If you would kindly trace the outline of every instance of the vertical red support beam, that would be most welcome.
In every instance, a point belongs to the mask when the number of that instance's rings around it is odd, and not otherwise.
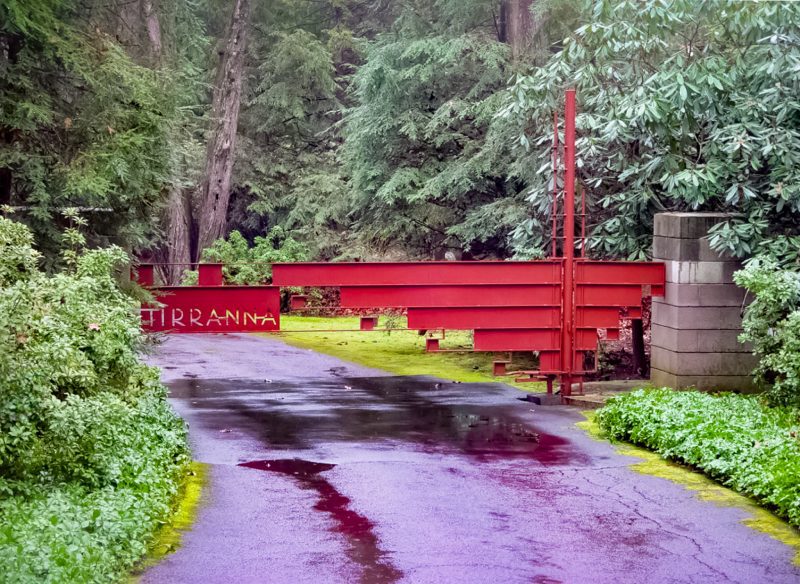
[[[558,124],[559,120],[558,115],[558,111],[554,111],[554,131],[552,156],[553,172],[553,190],[552,213],[552,244],[551,257],[557,257],[557,232],[558,210],[558,203],[557,199],[558,193],[558,149],[559,145]]]
[[[574,252],[575,248],[575,218],[575,201],[576,139],[575,133],[576,111],[576,96],[574,88],[566,91],[565,110],[565,130],[564,153],[565,174],[564,195],[564,211],[563,268],[564,272],[563,285],[563,310],[564,320],[561,333],[561,361],[563,372],[561,383],[561,396],[567,396],[571,395],[572,375],[574,368],[574,308],[575,288],[574,284],[575,266]]]
[[[584,258],[586,257],[586,248],[587,244],[586,233],[586,190],[585,185],[582,185],[581,190],[581,257]]]
[[[198,284],[201,286],[223,286],[223,264],[200,264],[198,267]]]
[[[150,264],[140,264],[139,266],[131,269],[132,278],[142,287],[153,287],[155,279],[154,265]]]

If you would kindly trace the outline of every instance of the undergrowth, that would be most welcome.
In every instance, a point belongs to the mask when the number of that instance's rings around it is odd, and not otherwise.
[[[167,520],[189,461],[185,425],[169,408],[158,370],[141,364],[138,354],[145,341],[139,326],[138,302],[121,291],[113,275],[128,259],[119,248],[82,252],[82,236],[74,229],[69,234],[71,248],[64,255],[68,270],[50,277],[40,271],[30,232],[21,225],[0,217],[0,580],[4,583],[79,583],[119,581],[144,553],[154,532]]]
[[[639,390],[612,398],[597,414],[597,421],[610,438],[631,442],[656,451],[666,459],[681,462],[700,470],[720,483],[754,499],[788,520],[794,526],[800,528],[800,411],[792,408],[767,407],[758,397],[731,394],[713,395],[694,391],[678,392],[668,389]]]

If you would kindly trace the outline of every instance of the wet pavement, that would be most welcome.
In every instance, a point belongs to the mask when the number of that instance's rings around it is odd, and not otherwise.
[[[698,500],[690,491],[666,480],[634,473],[628,466],[637,460],[616,454],[610,445],[593,440],[574,424],[583,418],[574,408],[536,406],[520,400],[521,392],[500,384],[461,384],[426,378],[395,377],[269,339],[243,335],[175,335],[149,360],[163,368],[163,380],[170,386],[173,406],[188,421],[195,459],[210,465],[209,481],[194,529],[184,534],[182,547],[142,577],[144,583],[447,583],[727,583],[800,583],[800,568],[791,565],[795,550],[741,524],[747,512]]]

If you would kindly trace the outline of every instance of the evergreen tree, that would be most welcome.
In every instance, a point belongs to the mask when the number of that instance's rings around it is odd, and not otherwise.
[[[111,31],[114,27],[102,14],[114,14],[115,5],[106,3],[104,12],[93,2],[78,5],[64,0],[3,0],[0,4],[0,203],[16,209],[16,216],[31,226],[49,259],[56,257],[62,209],[80,206],[89,223],[87,234],[92,245],[112,240],[128,246],[146,246],[154,237],[154,219],[167,185],[174,179],[172,163],[175,147],[171,132],[178,116],[179,88],[174,84],[174,71],[151,64],[158,52],[152,46],[154,38],[163,47],[160,24],[156,32],[150,2],[137,3],[137,8],[150,9],[143,20],[145,32],[149,26],[153,36],[143,32],[152,49],[137,53],[138,63]],[[163,16],[180,19],[182,10],[165,2]]]

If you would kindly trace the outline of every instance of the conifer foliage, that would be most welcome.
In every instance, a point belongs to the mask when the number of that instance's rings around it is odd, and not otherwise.
[[[55,254],[61,208],[81,207],[90,223],[90,241],[145,245],[152,236],[152,220],[164,186],[170,179],[172,148],[169,130],[176,117],[175,91],[166,72],[137,63],[116,38],[92,7],[62,0],[2,0],[0,8],[0,203],[17,207],[19,216],[34,228],[41,246]]]

